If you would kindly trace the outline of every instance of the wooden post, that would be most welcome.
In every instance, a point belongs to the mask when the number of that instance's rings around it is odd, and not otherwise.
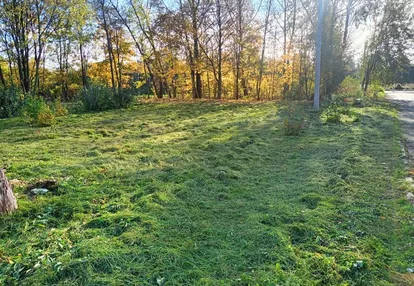
[[[13,193],[10,184],[7,179],[5,175],[5,171],[2,169],[0,169],[0,215],[5,214],[11,213],[17,209],[17,202],[16,198]]]

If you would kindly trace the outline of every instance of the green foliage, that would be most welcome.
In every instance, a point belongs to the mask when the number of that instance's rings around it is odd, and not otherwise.
[[[104,85],[97,84],[93,84],[86,89],[81,90],[80,94],[82,98],[83,104],[86,111],[102,111],[111,109],[122,108],[126,108],[132,103],[133,97],[131,90],[124,90],[118,91],[114,94],[112,89]]]
[[[23,104],[24,96],[21,92],[21,91],[15,88],[10,88],[6,89],[0,89],[0,118],[7,118],[11,117],[16,116],[19,114]]]
[[[8,179],[18,179],[24,184],[54,177],[59,183],[59,193],[49,192],[32,200],[24,194],[25,187],[15,187],[19,205],[18,212],[0,218],[0,285],[328,285],[395,285],[389,273],[404,272],[412,265],[414,250],[411,246],[413,210],[398,187],[404,177],[397,112],[384,102],[377,102],[375,106],[349,107],[351,113],[357,113],[361,120],[353,124],[321,125],[319,113],[301,109],[307,119],[307,131],[296,137],[284,136],[283,117],[279,115],[274,103],[234,104],[141,104],[126,110],[78,114],[56,122],[56,128],[41,128],[34,130],[18,119],[0,120],[0,162],[7,166]]]
[[[116,93],[113,97],[113,107],[116,108],[126,108],[130,106],[133,100],[133,90],[126,89],[122,89],[122,90],[116,92]]]
[[[25,100],[25,104],[23,109],[23,113],[27,119],[28,124],[43,126],[52,126],[55,122],[55,115],[49,106],[44,102],[43,98],[29,95]]]
[[[332,103],[324,110],[324,114],[326,122],[327,123],[332,123],[334,124],[341,123],[341,116],[345,108],[336,103]]]
[[[305,126],[306,119],[306,115],[303,109],[303,107],[297,104],[293,103],[289,104],[284,112],[283,117],[283,121],[284,131],[285,135],[290,136],[298,136],[303,130]]]
[[[410,4],[412,1],[407,0],[403,1],[394,1],[378,2],[378,13],[374,14],[377,27],[366,43],[364,55],[362,59],[361,67],[364,74],[364,80],[365,84],[375,81],[382,85],[389,85],[396,81],[396,75],[401,73],[410,66],[410,61],[409,52],[411,46],[410,42],[412,37],[412,25]],[[373,91],[371,96],[381,96]]]
[[[360,107],[364,106],[364,102],[359,99],[354,99],[338,97],[341,99],[336,98],[324,109],[322,113],[322,117],[325,123],[337,124],[342,123],[348,123],[357,122],[360,120],[359,115],[355,112],[351,110],[351,106]]]
[[[384,88],[379,82],[375,81],[369,85],[367,92],[367,96],[375,98],[381,98],[385,97],[385,90]]]
[[[342,82],[339,87],[337,91],[337,95],[338,93],[344,97],[355,97],[359,98],[363,96],[363,93],[361,88],[361,84],[359,80],[353,77],[349,76],[347,76]]]
[[[55,100],[52,105],[51,107],[54,114],[55,115],[59,117],[60,116],[62,116],[67,115],[68,111],[62,104],[63,103],[59,100]]]
[[[102,111],[111,109],[113,105],[112,102],[113,91],[109,88],[104,85],[94,84],[85,89],[80,91],[84,107],[86,111]]]

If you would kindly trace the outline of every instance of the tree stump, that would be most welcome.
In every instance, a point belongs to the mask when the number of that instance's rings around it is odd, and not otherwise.
[[[17,201],[12,191],[12,189],[6,177],[4,169],[0,169],[0,215],[5,214],[11,213],[17,209]]]

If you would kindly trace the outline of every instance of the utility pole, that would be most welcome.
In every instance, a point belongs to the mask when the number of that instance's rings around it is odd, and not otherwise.
[[[315,77],[315,84],[314,101],[314,105],[313,105],[315,110],[319,110],[320,104],[320,93],[321,71],[321,57],[322,35],[323,13],[323,0],[318,0],[318,19],[317,26],[316,47],[316,56]]]

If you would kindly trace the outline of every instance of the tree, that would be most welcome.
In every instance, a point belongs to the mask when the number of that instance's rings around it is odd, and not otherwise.
[[[233,33],[231,39],[233,64],[232,64],[234,79],[233,96],[236,100],[249,95],[248,77],[247,70],[250,68],[254,68],[257,64],[256,60],[259,54],[260,39],[255,31],[258,30],[258,26],[255,17],[257,13],[252,3],[248,0],[236,0],[232,1],[228,0],[226,2],[232,21],[232,25]]]
[[[262,43],[263,41],[262,47],[260,60],[259,67],[259,73],[256,85],[256,97],[258,101],[260,98],[261,87],[263,74],[264,70],[264,65],[266,44],[266,40],[268,29],[269,23],[269,19],[272,6],[272,0],[269,0],[267,4],[267,8],[265,18],[264,27],[263,38]]]
[[[409,7],[411,2],[409,0],[397,1],[387,0],[383,5],[379,7],[378,13],[372,15],[373,20],[376,24],[373,32],[369,40],[366,44],[364,54],[362,67],[363,71],[362,81],[361,85],[365,93],[366,92],[374,74],[383,84],[389,84],[393,82],[393,77],[398,71],[409,63],[407,54],[409,41],[412,36],[410,11]]]
[[[206,59],[207,73],[210,69],[213,73],[215,83],[214,86],[214,95],[216,99],[220,99],[224,96],[223,85],[224,63],[228,60],[230,53],[225,51],[227,42],[226,39],[232,38],[232,30],[231,28],[233,24],[228,7],[223,0],[216,0],[213,5],[210,6],[209,16],[205,19],[204,25],[205,31],[200,40],[200,47]]]
[[[184,43],[186,50],[186,54],[190,70],[192,97],[195,99],[199,99],[203,97],[202,82],[202,73],[201,69],[202,63],[200,43],[201,32],[201,28],[204,23],[203,21],[204,17],[208,12],[210,7],[208,2],[205,2],[201,0],[179,0],[179,8],[180,22],[179,31],[183,35]]]
[[[1,26],[4,28],[3,32],[5,35],[3,38],[5,42],[6,46],[10,47],[9,52],[12,56],[12,59],[17,62],[20,84],[24,92],[30,92],[31,85],[30,76],[29,57],[30,59],[30,44],[31,40],[30,35],[32,24],[35,20],[33,14],[30,12],[31,8],[28,1],[22,0],[17,1],[5,0],[0,3]]]
[[[64,2],[58,0],[54,1],[24,0],[5,0],[0,3],[0,24],[4,27],[3,34],[4,32],[3,40],[11,56],[9,60],[13,60],[17,62],[18,71],[20,83],[22,88],[25,93],[31,92],[36,93],[38,89],[40,80],[40,66],[44,55],[46,43],[49,41],[59,22],[62,18],[58,13],[58,7]],[[34,69],[31,69],[30,64],[32,58],[34,62]]]
[[[87,30],[87,24],[92,15],[90,7],[85,0],[74,0],[69,3],[63,3],[58,7],[59,21],[54,30],[52,37],[52,42],[59,66],[61,93],[63,98],[69,99],[69,80],[68,82],[69,70],[71,67],[69,60],[70,55],[74,53],[74,51],[79,51],[80,67],[82,84],[85,88],[87,84],[86,58],[84,48],[85,44],[88,42],[88,38],[92,36]]]
[[[297,28],[298,6],[298,0],[277,0],[278,5],[277,10],[280,16],[276,18],[276,22],[280,28],[283,35],[283,41],[282,45],[283,53],[283,67],[282,71],[283,85],[283,96],[285,96],[289,89],[292,77],[289,71],[291,70],[291,60],[290,62],[291,53],[294,43],[293,44],[295,33]]]
[[[328,96],[335,92],[339,85],[345,77],[345,69],[347,65],[346,61],[347,61],[346,53],[343,53],[341,24],[340,20],[341,16],[339,12],[341,1],[339,0],[329,0],[331,1],[326,1],[323,10],[322,46],[321,52],[323,55],[321,62],[321,96],[326,95]]]
[[[113,34],[112,27],[112,20],[111,22],[112,17],[110,8],[107,0],[96,0],[95,6],[97,13],[97,19],[101,27],[105,34],[106,43],[105,50],[106,48],[106,53],[110,67],[111,81],[111,86],[115,94],[117,87],[115,80],[115,64],[112,34]]]
[[[161,40],[157,38],[156,30],[158,26],[152,26],[152,21],[149,8],[140,0],[129,0],[128,7],[121,7],[118,2],[111,1],[112,7],[116,12],[120,21],[129,32],[145,66],[146,71],[148,71],[150,80],[153,86],[153,90],[157,98],[162,98],[168,88],[166,67],[162,59],[163,55],[158,47]],[[170,15],[161,14],[157,17],[163,18],[168,21],[171,20]],[[174,30],[171,26],[169,31]]]

